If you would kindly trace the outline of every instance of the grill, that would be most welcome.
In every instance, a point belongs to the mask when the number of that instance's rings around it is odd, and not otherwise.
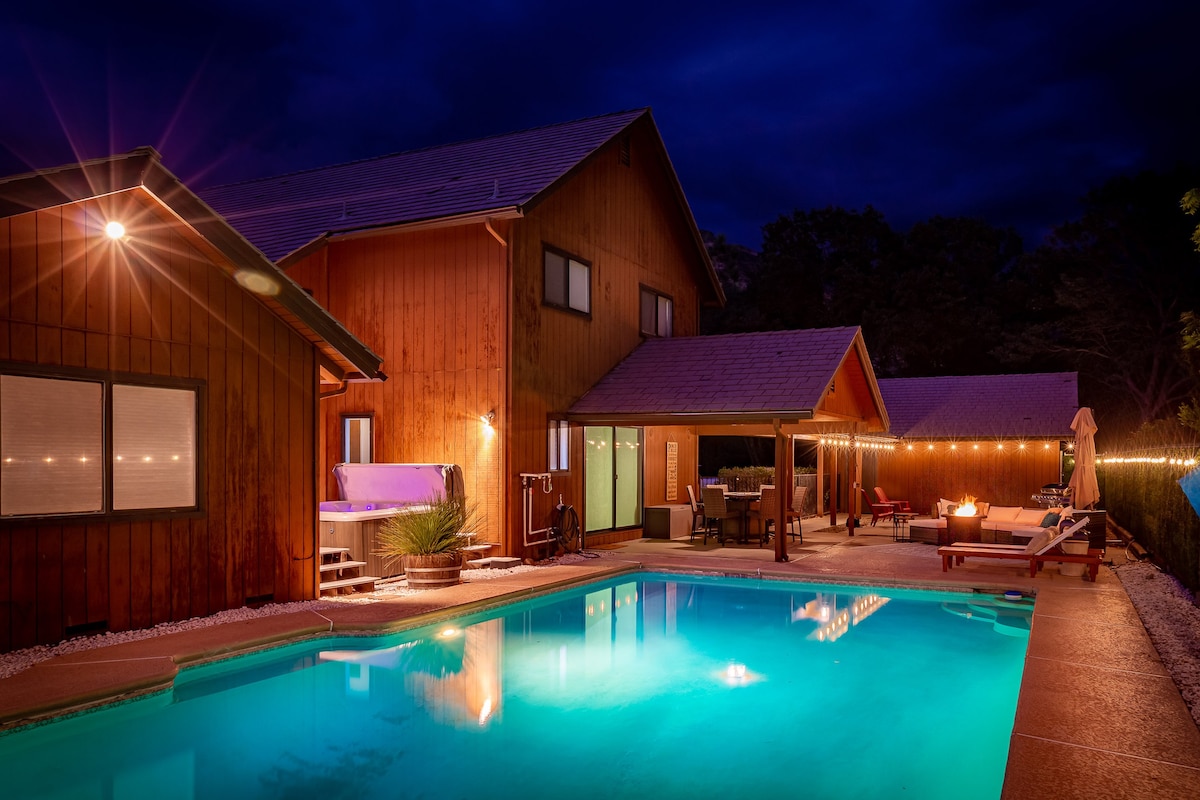
[[[1031,496],[1032,502],[1039,507],[1048,508],[1067,505],[1070,501],[1070,490],[1067,484],[1045,484],[1039,492],[1035,493]]]

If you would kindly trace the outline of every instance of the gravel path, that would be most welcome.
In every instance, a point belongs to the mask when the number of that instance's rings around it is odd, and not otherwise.
[[[1193,597],[1176,579],[1146,562],[1132,562],[1115,568],[1116,572],[1139,615],[1160,657],[1176,683],[1196,723],[1200,727],[1200,609]]]

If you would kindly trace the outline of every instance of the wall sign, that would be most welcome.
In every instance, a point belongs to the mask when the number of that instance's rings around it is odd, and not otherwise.
[[[666,446],[666,501],[670,502],[676,500],[678,495],[678,443],[674,441],[667,441]]]

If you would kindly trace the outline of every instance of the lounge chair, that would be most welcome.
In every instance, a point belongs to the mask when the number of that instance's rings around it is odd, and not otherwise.
[[[1095,581],[1102,556],[1090,552],[1086,555],[1065,554],[1060,545],[1089,522],[1089,518],[1085,517],[1069,527],[1056,533],[1051,533],[1052,529],[1046,529],[1031,540],[1028,545],[983,545],[971,543],[957,543],[938,548],[938,553],[942,558],[942,569],[947,572],[953,565],[960,565],[968,557],[1022,560],[1029,563],[1031,577],[1036,577],[1037,573],[1046,562],[1082,563],[1088,566],[1089,580]]]

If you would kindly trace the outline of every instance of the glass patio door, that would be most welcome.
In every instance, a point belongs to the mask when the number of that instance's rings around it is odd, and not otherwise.
[[[641,525],[642,510],[641,487],[642,480],[641,433],[639,428],[589,426],[584,429],[585,451],[584,467],[585,489],[585,532],[593,532]]]

